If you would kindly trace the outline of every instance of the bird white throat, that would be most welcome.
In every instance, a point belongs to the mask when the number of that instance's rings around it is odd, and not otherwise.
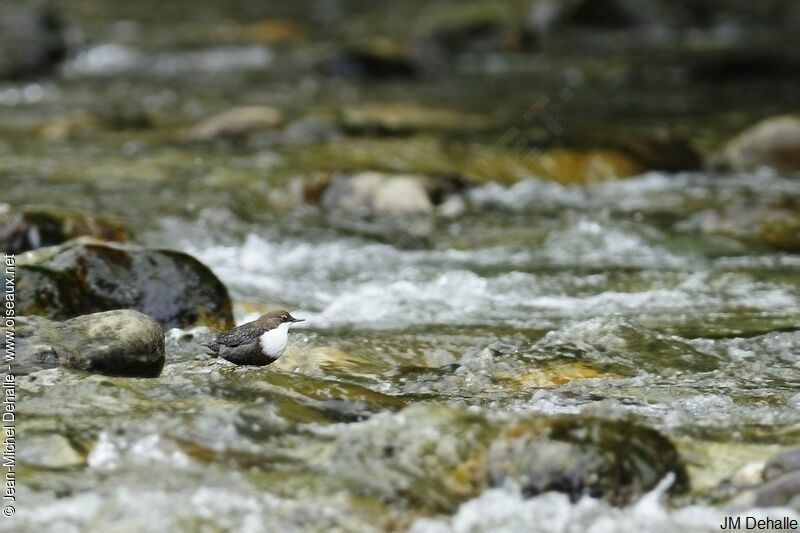
[[[269,357],[274,358],[280,357],[286,348],[288,341],[288,331],[290,324],[288,323],[282,323],[277,327],[267,331],[260,336],[259,341],[263,353]]]

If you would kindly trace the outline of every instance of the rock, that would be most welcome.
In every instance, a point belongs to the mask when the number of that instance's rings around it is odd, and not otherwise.
[[[293,166],[318,171],[341,172],[377,171],[402,174],[420,174],[437,175],[458,174],[457,164],[446,150],[441,140],[428,136],[413,136],[415,137],[362,138],[346,137],[330,142],[307,146],[291,155],[289,163]]]
[[[754,505],[758,507],[790,507],[800,511],[800,471],[795,470],[774,478],[755,489]]]
[[[499,147],[451,143],[446,146],[438,139],[424,135],[404,138],[359,139],[347,138],[310,147],[291,156],[291,165],[330,172],[373,170],[386,172],[437,175],[456,175],[474,183],[498,182],[504,184],[512,184],[525,179],[535,178],[573,185],[583,185],[625,178],[641,174],[648,169],[638,160],[622,150],[606,149],[582,149],[516,150]]]
[[[261,131],[272,130],[284,124],[284,118],[281,112],[271,107],[265,106],[241,106],[224,111],[204,119],[184,132],[182,138],[188,141],[205,142],[220,139],[240,139],[245,138],[249,135]]]
[[[341,121],[344,128],[354,132],[368,132],[382,134],[393,134],[417,131],[444,130],[454,131],[477,130],[491,126],[491,121],[484,117],[451,109],[439,107],[428,107],[416,104],[406,103],[391,103],[389,104],[370,104],[345,107],[342,111]]]
[[[439,205],[449,210],[464,186],[457,178],[448,178],[436,179],[419,175],[393,175],[374,172],[365,172],[351,175],[335,174],[326,185],[318,182],[312,183],[304,195],[307,200],[319,199],[319,204],[326,210],[359,215],[394,216],[425,215],[434,213]]]
[[[800,171],[800,116],[792,115],[784,115],[763,120],[747,129],[726,144],[721,151],[713,156],[710,161],[711,166],[718,169],[738,171],[751,171],[761,167],[769,167],[781,172],[795,172]]]
[[[13,208],[7,205],[0,205],[0,249],[10,253],[19,254],[39,247],[59,244],[76,237],[87,236],[103,240],[123,242],[129,241],[132,237],[119,220],[94,216],[86,213],[47,206],[28,206]]]
[[[525,22],[525,28],[526,38],[535,41],[546,35],[565,28],[574,27],[604,30],[624,29],[633,26],[636,22],[632,16],[618,0],[539,0],[532,5]]]
[[[788,252],[800,252],[800,210],[775,207],[771,208],[767,207],[740,207],[722,211],[709,211],[703,212],[684,223],[680,227],[686,230],[698,230],[705,235],[718,235],[732,238],[750,245],[759,246],[764,246]]]
[[[575,499],[588,494],[618,505],[629,503],[653,488],[668,474],[675,476],[671,491],[674,495],[688,490],[687,474],[678,453],[670,441],[654,430],[626,421],[612,421],[575,416],[524,419],[501,423],[489,420],[481,414],[436,404],[415,404],[395,413],[382,413],[339,434],[333,444],[318,458],[320,470],[343,477],[348,486],[390,502],[402,501],[422,508],[440,512],[451,512],[462,502],[510,479],[519,483],[528,497],[548,491],[565,492]]]
[[[148,316],[137,311],[125,309],[84,315],[60,322],[37,318],[31,320],[21,316],[18,321],[17,363],[13,369],[15,373],[24,373],[56,366],[65,366],[96,373],[119,376],[156,377],[160,374],[165,362],[165,344],[163,330],[157,322]]]
[[[50,74],[67,55],[67,46],[61,21],[57,14],[51,10],[38,7],[4,7],[0,12],[0,79],[21,79]]]
[[[78,467],[86,463],[85,457],[76,451],[68,439],[61,435],[55,434],[27,439],[18,447],[18,459],[25,464],[40,468],[55,469],[60,469]]]
[[[324,75],[337,77],[368,80],[394,79],[401,78],[415,78],[418,74],[418,69],[410,59],[401,51],[393,49],[388,50],[372,49],[349,49],[318,64],[317,70]]]
[[[519,151],[495,148],[479,149],[472,150],[460,166],[461,173],[467,178],[480,183],[495,181],[504,184],[512,184],[523,179],[536,178],[572,185],[583,185],[625,178],[643,173],[646,169],[639,161],[621,151],[609,149],[594,149],[590,150],[560,149]]]
[[[484,484],[480,461],[475,461],[485,450],[496,429],[484,417],[461,410],[433,404],[415,404],[397,413],[381,413],[337,436],[331,447],[319,459],[320,470],[341,477],[357,491],[376,496],[387,502],[404,501],[423,508],[445,512],[454,510],[459,503],[478,494]]]
[[[490,486],[500,486],[509,478],[517,482],[525,495],[530,497],[550,491],[566,492],[574,502],[582,496],[602,498],[616,505],[626,505],[655,487],[669,473],[676,479],[669,490],[674,494],[688,491],[688,476],[677,451],[670,441],[654,430],[626,421],[612,421],[579,417],[559,417],[525,421],[504,430],[491,445],[487,462],[487,470]]]
[[[763,480],[770,481],[790,472],[800,472],[800,448],[796,448],[782,453],[769,460],[764,467],[763,472]]]
[[[623,316],[611,315],[587,320],[550,332],[532,346],[528,354],[538,365],[554,360],[581,361],[603,371],[609,371],[624,375],[636,375],[642,370],[662,374],[668,370],[679,371],[691,370],[701,372],[713,370],[719,366],[720,360],[718,355],[701,351],[685,340],[676,336],[665,335],[647,328]]]
[[[132,308],[151,316],[166,328],[204,325],[219,329],[230,329],[233,325],[231,302],[225,287],[207,267],[189,255],[177,251],[148,249],[139,246],[105,243],[81,237],[57,247],[39,249],[18,258],[17,299],[17,313],[40,315],[53,319],[65,319],[89,313],[124,308]]]

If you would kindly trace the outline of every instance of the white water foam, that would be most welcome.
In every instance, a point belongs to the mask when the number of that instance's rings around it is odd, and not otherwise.
[[[703,505],[695,505],[674,509],[669,508],[662,502],[664,494],[669,485],[669,480],[665,479],[657,488],[630,506],[623,508],[615,508],[600,500],[586,497],[572,504],[567,496],[559,493],[547,493],[534,498],[526,499],[513,487],[492,489],[461,505],[452,517],[418,519],[410,529],[410,533],[477,533],[481,532],[506,533],[672,533],[705,533],[718,532],[725,516],[740,517],[744,525],[746,517],[780,519],[787,516],[791,519],[798,519],[798,513],[789,509],[757,509],[730,511]]]

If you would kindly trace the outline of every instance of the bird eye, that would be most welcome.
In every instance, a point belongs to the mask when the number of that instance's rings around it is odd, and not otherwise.
[[[288,320],[288,315],[282,315],[282,320]]]

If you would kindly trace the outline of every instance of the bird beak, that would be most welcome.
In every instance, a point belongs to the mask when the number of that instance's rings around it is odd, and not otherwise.
[[[306,320],[304,319],[302,319],[292,318],[291,322],[302,322]]]

